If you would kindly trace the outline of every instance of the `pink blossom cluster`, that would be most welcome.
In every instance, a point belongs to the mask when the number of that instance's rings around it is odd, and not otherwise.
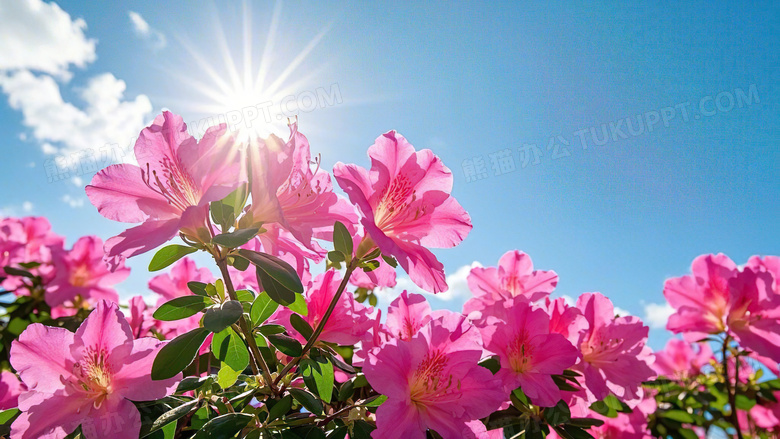
[[[25,217],[0,219],[0,273],[5,273],[5,277],[0,287],[17,295],[32,295],[44,300],[49,306],[53,317],[73,315],[80,309],[89,309],[102,300],[117,302],[119,298],[114,286],[127,278],[131,271],[122,263],[110,270],[104,263],[103,241],[98,236],[85,236],[78,239],[69,250],[64,248],[64,238],[52,231],[49,221],[43,217]],[[40,278],[40,283],[36,284],[29,278],[16,272],[5,272],[6,267],[26,271]]]
[[[302,281],[304,307],[281,306],[263,323],[280,325],[297,343],[332,353],[335,345],[354,346],[353,371],[336,376],[342,382],[362,372],[374,392],[387,397],[374,413],[361,415],[375,424],[374,439],[425,438],[430,429],[445,439],[501,437],[502,432],[483,421],[493,414],[512,409],[523,396],[536,416],[559,406],[567,409],[573,417],[594,420],[587,432],[598,438],[648,438],[648,419],[659,409],[655,392],[642,385],[660,376],[687,383],[714,369],[719,360],[708,343],[700,340],[714,334],[739,343],[749,356],[777,375],[780,352],[780,258],[754,257],[741,269],[723,254],[699,256],[693,263],[691,275],[667,280],[663,293],[676,312],[668,319],[668,329],[685,337],[671,340],[664,350],[654,354],[647,345],[649,328],[636,316],[617,316],[612,301],[598,292],[583,293],[574,301],[551,297],[559,281],[555,271],[536,270],[529,255],[517,250],[506,252],[494,267],[473,267],[467,279],[472,296],[459,312],[431,309],[424,295],[402,291],[385,312],[360,303],[348,288],[369,290],[396,286],[396,263],[421,290],[434,294],[449,290],[443,266],[430,249],[456,247],[472,229],[470,216],[452,195],[453,174],[431,150],[417,150],[395,130],[379,136],[368,150],[371,167],[337,163],[332,174],[347,197],[335,193],[331,177],[312,157],[308,140],[292,122],[287,142],[276,136],[239,140],[223,125],[209,129],[200,140],[189,135],[181,117],[165,111],[142,131],[134,148],[138,165],[118,164],[99,171],[85,191],[101,216],[133,225],[105,242],[94,236],[81,237],[69,251],[44,218],[0,219],[0,268],[6,267],[2,289],[44,300],[55,318],[94,308],[75,333],[63,328],[32,323],[11,346],[10,361],[18,376],[6,371],[0,377],[0,409],[18,406],[21,412],[12,429],[11,438],[62,439],[80,425],[85,437],[137,438],[142,424],[133,402],[155,400],[172,394],[182,376],[153,382],[150,368],[165,342],[202,326],[200,313],[171,322],[155,320],[152,311],[166,302],[192,294],[190,282],[217,283],[211,272],[185,257],[148,282],[157,302],[149,307],[142,296],[133,297],[123,315],[113,286],[130,275],[124,260],[156,248],[177,236],[193,248],[207,251],[225,265],[230,251],[262,252],[286,262]],[[220,265],[227,286],[259,292],[277,287],[263,284],[255,268]],[[760,404],[739,415],[760,428],[774,429],[780,417],[780,404]],[[245,203],[230,207],[233,217],[219,220],[209,209],[232,194]],[[296,375],[298,359],[283,358],[278,380],[257,374],[273,393],[286,371]],[[216,236],[232,230],[254,230],[237,248],[218,243]],[[595,412],[594,404],[612,398],[627,408],[611,418]],[[756,370],[742,366],[734,381],[750,383]],[[350,249],[333,260],[329,247]],[[327,260],[326,269],[312,274],[313,265]],[[302,327],[318,328],[316,341]],[[300,381],[290,376],[281,389]],[[209,341],[200,346],[200,353],[208,353]]]

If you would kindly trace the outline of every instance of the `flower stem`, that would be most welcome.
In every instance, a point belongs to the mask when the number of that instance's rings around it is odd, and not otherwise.
[[[322,318],[315,329],[312,335],[308,340],[302,351],[301,355],[290,361],[279,374],[273,384],[276,384],[294,367],[295,367],[314,345],[323,331],[326,324],[334,310],[341,296],[345,290],[352,273],[357,268],[358,258],[352,258],[346,268],[345,274],[335,294]]]
[[[736,396],[739,379],[739,360],[738,356],[735,356],[735,379],[733,389],[729,378],[728,359],[730,336],[728,333],[724,339],[723,344],[722,363],[726,389],[729,403],[731,411],[730,416],[732,425],[735,427],[737,439],[743,439],[742,433],[737,412],[736,401]]]
[[[247,342],[254,361],[250,362],[253,371],[256,375],[262,372],[264,380],[275,394],[277,390],[275,383],[272,379],[270,370],[261,354],[254,338],[251,330],[243,314],[239,320],[239,326]],[[227,266],[226,259],[220,258],[215,260],[223,276],[226,288],[231,300],[238,300]]]

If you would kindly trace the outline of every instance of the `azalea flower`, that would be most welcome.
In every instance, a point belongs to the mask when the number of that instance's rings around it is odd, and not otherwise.
[[[500,259],[498,266],[485,268],[479,267],[472,268],[467,278],[468,286],[474,297],[468,300],[464,306],[464,312],[474,318],[479,318],[481,311],[486,307],[498,302],[502,303],[514,297],[522,296],[533,302],[545,299],[554,289],[558,282],[558,275],[553,271],[545,271],[533,270],[533,264],[529,255],[517,250],[506,252]]]
[[[84,305],[94,304],[101,300],[106,300],[118,302],[119,298],[117,293],[113,286],[127,278],[130,273],[130,269],[124,266],[124,262],[119,262],[113,272],[109,270],[103,260],[105,254],[103,248],[103,241],[97,236],[86,236],[78,239],[70,251],[63,251],[55,253],[53,264],[56,268],[56,274],[48,285],[45,300],[53,308],[66,304],[75,305],[77,301],[84,300]]]
[[[588,328],[580,333],[579,348],[582,355],[581,360],[573,369],[582,374],[581,381],[585,389],[578,395],[589,404],[601,400],[611,393],[631,407],[636,406],[643,398],[642,382],[652,379],[657,375],[651,367],[653,360],[652,351],[646,345],[649,329],[635,316],[615,317],[613,305],[609,299],[599,293],[585,293],[578,298],[577,305],[588,322]]]
[[[23,218],[6,218],[0,219],[0,275],[4,274],[3,267],[9,266],[18,267],[19,264],[36,262],[41,264],[40,266],[29,270],[33,274],[39,275],[47,282],[54,274],[55,268],[51,265],[53,254],[62,250],[64,238],[52,232],[50,222],[44,217],[25,217]],[[9,276],[0,283],[0,287],[8,291],[13,291],[18,295],[30,293],[25,290],[14,291],[24,284],[22,278],[15,276]]]
[[[0,410],[4,410],[17,407],[19,395],[25,391],[26,387],[15,374],[9,371],[0,371]]]
[[[148,283],[149,289],[162,297],[158,302],[158,306],[167,301],[180,297],[193,294],[187,284],[191,282],[214,283],[214,278],[209,269],[204,267],[198,268],[194,260],[185,257],[175,263],[169,272],[158,275],[152,278]]]
[[[714,358],[712,349],[705,343],[696,343],[697,349],[694,351],[694,345],[686,341],[678,339],[671,339],[667,343],[664,349],[655,353],[655,361],[652,367],[659,374],[670,378],[683,379],[694,377],[702,373],[702,368],[710,363]]]
[[[325,325],[318,340],[344,345],[352,345],[358,342],[373,323],[369,315],[373,309],[356,302],[352,293],[344,292],[337,303],[336,307]],[[316,328],[323,318],[325,313],[337,291],[342,279],[338,272],[334,270],[329,270],[315,278],[305,295],[308,314],[302,317],[312,328]],[[290,334],[305,343],[306,339],[293,328],[290,322],[290,317],[292,313],[289,308],[283,307],[277,311],[273,321],[284,326]]]
[[[373,270],[366,272],[362,269],[358,269],[353,272],[350,278],[350,283],[356,287],[371,290],[381,287],[384,288],[392,288],[397,285],[395,268],[391,266],[382,258],[378,258],[379,266]],[[353,257],[359,257],[356,253],[364,237],[363,231],[357,231],[352,235],[353,243]]]
[[[670,316],[667,325],[667,329],[675,333],[684,333],[685,339],[693,342],[703,338],[708,334],[716,334],[725,331],[725,317],[728,311],[729,293],[728,280],[737,273],[736,264],[724,254],[710,255],[698,256],[691,265],[692,275],[669,279],[665,283],[663,293],[670,305],[675,308],[676,312]]]
[[[729,280],[729,305],[728,314],[725,320],[730,333],[734,334],[742,346],[776,362],[780,362],[780,295],[773,292],[774,277],[768,272],[764,271],[757,272],[750,268],[745,269]]]
[[[579,338],[582,331],[586,330],[588,326],[588,322],[578,308],[569,305],[564,298],[559,298],[552,300],[548,297],[540,307],[546,311],[550,319],[550,332],[553,333],[561,334],[575,346],[579,346]]]
[[[151,380],[151,365],[162,344],[154,338],[133,339],[130,327],[116,304],[102,300],[74,334],[63,328],[48,327],[37,323],[30,325],[11,346],[10,361],[29,390],[20,396],[19,407],[22,412],[12,425],[11,439],[61,439],[81,425],[86,439],[112,438],[123,439],[138,438],[141,426],[140,414],[131,401],[144,401],[160,399],[173,393],[182,375],[166,380],[156,381]]]
[[[762,257],[758,256],[753,256],[748,259],[746,266],[754,271],[765,271],[770,273],[774,278],[773,289],[776,294],[780,294],[780,257],[776,256],[766,256]]]
[[[353,164],[337,163],[334,167],[334,175],[338,183],[358,209],[362,217],[361,222],[370,241],[385,254],[393,256],[408,274],[413,282],[425,290],[436,293],[448,290],[443,266],[428,248],[442,248],[453,247],[462,241],[472,228],[471,222],[467,213],[450,194],[452,187],[452,174],[430,150],[415,151],[414,147],[402,136],[394,131],[389,131],[378,138],[367,152],[373,164],[370,171]]]
[[[98,172],[86,188],[87,195],[100,214],[111,220],[129,223],[143,223],[107,240],[105,248],[110,262],[114,263],[121,257],[131,257],[151,250],[169,240],[181,232],[198,241],[198,229],[204,229],[210,201],[221,200],[241,184],[240,155],[224,124],[210,128],[199,141],[189,135],[181,117],[166,111],[156,117],[153,123],[141,132],[134,150],[139,166],[128,164],[112,165]]]
[[[543,309],[535,308],[523,296],[512,300],[508,307],[495,307],[496,313],[487,318],[485,326],[480,327],[485,349],[499,356],[501,369],[495,376],[502,380],[505,395],[520,387],[535,405],[549,407],[555,406],[562,397],[561,392],[553,380],[551,375],[560,375],[565,370],[575,364],[579,354],[577,350],[562,334],[550,333],[550,319]]]
[[[317,252],[322,251],[314,239],[332,239],[333,224],[337,221],[350,225],[357,221],[357,215],[351,205],[343,198],[333,192],[330,175],[318,165],[313,171],[309,141],[299,130],[296,122],[290,125],[290,140],[286,143],[274,134],[265,139],[254,139],[247,148],[252,201],[249,212],[256,223],[275,224],[287,231],[305,248]]]
[[[466,437],[486,437],[486,427],[479,419],[488,415],[498,408],[506,398],[500,382],[486,369],[478,365],[482,352],[479,332],[462,316],[455,313],[448,313],[426,323],[410,340],[392,339],[379,350],[369,353],[369,358],[363,366],[363,372],[373,388],[389,398],[376,410],[377,429],[371,435],[377,439],[425,439],[427,429],[435,430],[443,439],[460,439]]]

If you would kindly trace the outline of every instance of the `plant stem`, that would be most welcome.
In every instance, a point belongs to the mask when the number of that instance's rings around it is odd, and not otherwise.
[[[326,324],[334,310],[341,296],[345,290],[352,273],[357,268],[358,258],[352,258],[346,269],[345,275],[340,284],[336,293],[330,303],[328,308],[309,339],[303,349],[301,355],[290,361],[279,374],[274,382],[276,384],[304,357],[313,346],[323,331]]]
[[[737,439],[743,439],[742,433],[737,412],[736,401],[736,394],[739,381],[739,361],[738,356],[735,356],[735,380],[733,388],[732,387],[728,367],[728,355],[729,348],[730,336],[728,333],[724,339],[723,344],[722,365],[723,365],[726,390],[731,411],[730,416],[732,425],[735,427]]]
[[[261,354],[254,338],[251,330],[243,314],[239,320],[239,326],[247,342],[254,361],[250,362],[254,373],[257,375],[261,370],[264,380],[275,394],[277,391],[275,383],[272,379],[270,370]],[[231,300],[238,300],[237,295],[227,268],[227,263],[225,258],[220,258],[216,260],[224,279],[225,285]]]

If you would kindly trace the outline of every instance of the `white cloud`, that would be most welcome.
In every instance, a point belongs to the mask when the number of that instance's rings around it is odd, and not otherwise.
[[[31,214],[34,209],[33,203],[29,201],[25,201],[20,205],[7,205],[0,208],[0,218],[7,217],[16,217]]]
[[[124,100],[125,82],[108,73],[101,74],[90,78],[86,86],[79,91],[80,96],[86,104],[82,109],[69,102],[64,101],[58,85],[51,76],[43,75],[37,76],[28,71],[21,71],[13,73],[0,74],[0,87],[7,95],[11,107],[22,112],[24,125],[31,128],[33,136],[41,143],[43,152],[47,154],[65,153],[89,149],[97,156],[100,148],[107,144],[128,142],[146,125],[146,121],[153,107],[147,96],[139,95],[132,100]]]
[[[566,294],[560,296],[568,306],[575,306],[576,304],[576,299],[568,295],[564,295]]]
[[[643,321],[653,329],[661,329],[665,328],[668,319],[676,310],[666,302],[662,304],[650,303],[644,305],[644,311],[645,315]]]
[[[70,66],[83,67],[96,59],[95,40],[86,38],[84,34],[86,23],[81,19],[73,19],[55,3],[46,3],[39,0],[0,0],[0,46],[2,50],[0,57],[0,70],[30,70],[44,72],[68,80],[71,74],[68,70]]]
[[[148,42],[155,51],[163,48],[167,45],[167,40],[164,34],[150,26],[146,20],[138,13],[133,11],[129,11],[128,15],[133,28],[136,35]]]
[[[83,206],[85,202],[83,198],[75,198],[67,194],[60,199],[65,203],[67,204],[72,208],[78,208]]]
[[[631,314],[630,312],[624,309],[617,306],[615,306],[614,309],[615,316],[616,315],[623,317],[630,316]]]

